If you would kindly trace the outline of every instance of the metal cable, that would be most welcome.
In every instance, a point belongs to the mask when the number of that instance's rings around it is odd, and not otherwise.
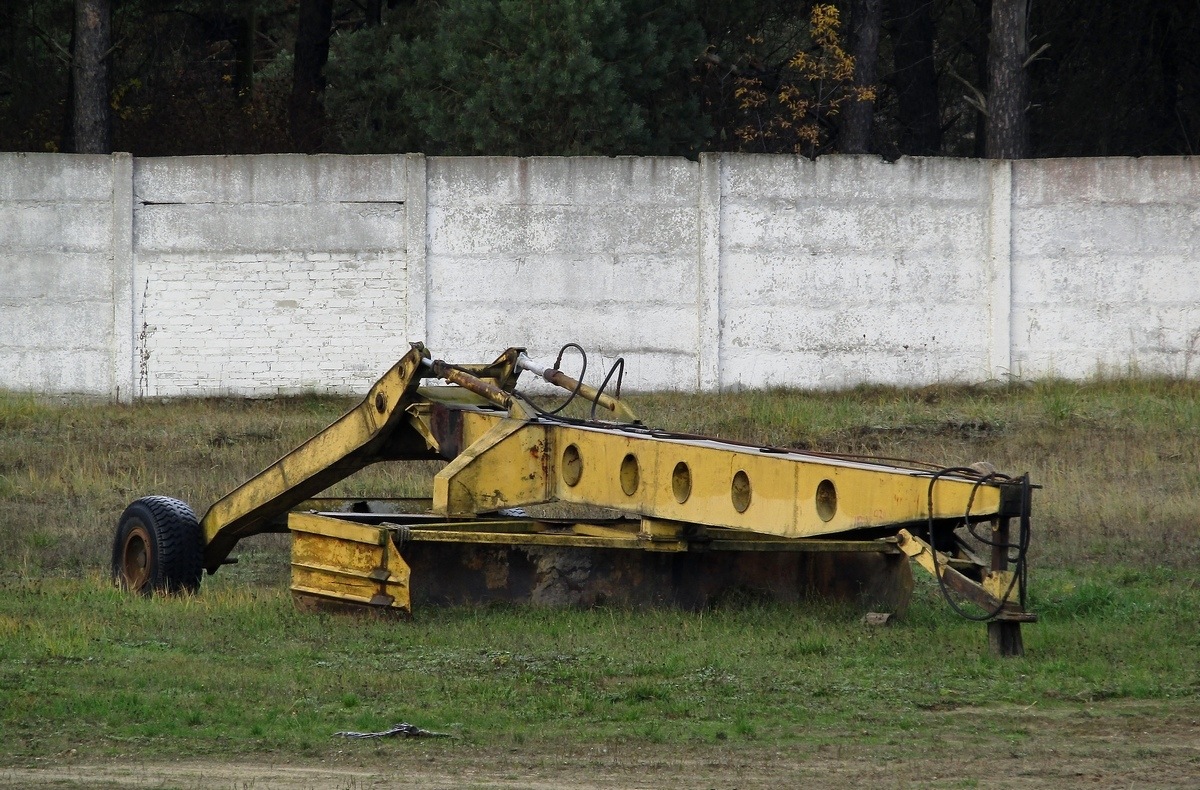
[[[563,345],[558,352],[553,368],[559,371],[564,352],[569,348],[575,348],[579,353],[582,360],[581,370],[576,379],[576,385],[567,398],[556,408],[552,410],[545,410],[541,409],[527,399],[523,399],[532,406],[539,415],[547,417],[556,415],[568,406],[576,397],[582,388],[587,368],[587,354],[579,343],[570,342]]]
[[[619,371],[614,397],[619,398],[620,390],[623,379],[624,369],[625,363],[623,357],[618,357],[607,373],[596,393],[595,397],[593,400],[589,416],[589,421],[595,421],[595,414],[600,398],[615,372]]]
[[[1030,508],[1029,504],[1031,489],[1028,472],[1018,479],[1022,486],[1022,505],[1019,519],[1018,540],[1016,544],[982,541],[998,550],[1005,550],[1008,561],[1013,563],[1013,578],[996,608],[982,615],[975,615],[961,608],[952,597],[941,573],[935,534],[935,522],[933,506],[933,492],[936,482],[945,475],[966,473],[973,476],[978,474],[977,470],[964,467],[951,467],[937,471],[931,478],[928,490],[928,533],[935,574],[940,592],[952,610],[965,619],[978,622],[991,621],[999,615],[1014,588],[1020,585],[1018,592],[1020,606],[1024,611],[1026,600],[1027,574],[1027,557],[1030,534]],[[1011,481],[1012,477],[991,473],[977,480],[969,497],[964,517],[964,522],[973,536],[979,538],[970,527],[970,512],[976,491],[990,478],[1001,476]],[[1017,549],[1017,557],[1008,557],[1008,552],[1013,548]]]

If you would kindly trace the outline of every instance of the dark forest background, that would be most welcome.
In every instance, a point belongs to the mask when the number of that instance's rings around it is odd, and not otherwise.
[[[601,155],[695,155],[701,151],[794,152],[812,156],[831,152],[1021,158],[1033,157],[1194,154],[1200,146],[1200,0],[1089,2],[1082,0],[843,0],[831,4],[768,0],[152,0],[1,0],[0,5],[0,151],[122,151],[144,156],[282,152],[424,152],[430,154]]]

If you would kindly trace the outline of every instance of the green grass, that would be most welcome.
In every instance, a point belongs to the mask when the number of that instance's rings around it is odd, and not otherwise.
[[[118,753],[136,742],[141,753],[326,753],[337,730],[381,730],[401,720],[454,734],[467,743],[690,742],[742,741],[833,743],[850,735],[885,745],[920,726],[926,711],[1011,705],[1053,707],[1107,699],[1164,700],[1195,698],[1200,689],[1199,636],[1200,590],[1164,572],[1077,574],[1057,570],[1041,580],[1034,599],[1044,619],[1025,629],[1028,657],[996,660],[981,648],[983,627],[955,618],[937,599],[934,587],[923,584],[905,621],[882,629],[862,625],[858,613],[827,606],[727,608],[704,612],[487,608],[426,610],[410,622],[298,612],[282,589],[215,583],[193,598],[145,599],[121,595],[95,574],[85,580],[9,581],[0,590],[0,731],[13,756],[51,754],[79,746],[99,756]]]
[[[402,720],[456,734],[458,744],[698,743],[833,744],[851,738],[898,750],[943,711],[1078,707],[1104,700],[1148,701],[1165,707],[1199,698],[1200,588],[1195,584],[1200,528],[1200,384],[1170,380],[1129,380],[985,388],[863,389],[844,393],[770,392],[712,395],[640,395],[631,400],[649,424],[762,443],[911,458],[952,466],[984,459],[1045,486],[1035,497],[1031,604],[1043,620],[1024,629],[1027,658],[1000,660],[987,656],[982,626],[957,619],[922,580],[906,618],[884,629],[862,626],[859,613],[830,606],[730,606],[702,612],[493,608],[422,610],[410,622],[304,613],[294,609],[286,590],[287,538],[266,535],[239,546],[240,563],[212,577],[195,597],[141,599],[118,594],[106,581],[112,528],[128,501],[153,492],[183,498],[201,511],[216,498],[341,414],[349,400],[311,397],[270,401],[204,400],[122,406],[44,401],[0,393],[0,739],[15,760],[77,748],[89,754],[328,754],[336,730],[378,730]],[[378,467],[337,487],[340,494],[425,494],[430,466],[413,469]],[[971,717],[978,737],[1028,739],[1011,717]]]

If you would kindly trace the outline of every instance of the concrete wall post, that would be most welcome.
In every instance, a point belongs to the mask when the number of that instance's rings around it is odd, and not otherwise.
[[[698,236],[697,319],[698,326],[697,365],[697,388],[704,392],[718,391],[722,387],[720,361],[721,333],[720,298],[721,291],[720,274],[720,232],[722,155],[713,153],[705,153],[700,156],[698,172]]]
[[[1012,162],[1008,160],[989,161],[990,202],[987,229],[989,287],[988,299],[990,319],[988,368],[992,378],[1004,380],[1013,375],[1012,364],[1012,323],[1011,319],[1012,301]]]
[[[407,288],[405,338],[407,342],[427,341],[429,329],[428,320],[429,279],[427,269],[427,197],[428,189],[426,159],[423,154],[407,154],[405,158],[406,197],[407,201],[405,239],[407,274],[406,280]]]
[[[133,157],[127,153],[115,153],[112,157],[112,278],[113,334],[111,349],[113,391],[109,395],[122,403],[131,403],[134,398],[138,367],[135,336],[133,228]]]

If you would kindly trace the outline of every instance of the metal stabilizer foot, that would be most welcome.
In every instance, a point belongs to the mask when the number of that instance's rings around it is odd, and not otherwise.
[[[1024,656],[1024,650],[1020,622],[1000,620],[995,620],[987,623],[989,646],[992,654],[1001,657],[1020,657]]]

